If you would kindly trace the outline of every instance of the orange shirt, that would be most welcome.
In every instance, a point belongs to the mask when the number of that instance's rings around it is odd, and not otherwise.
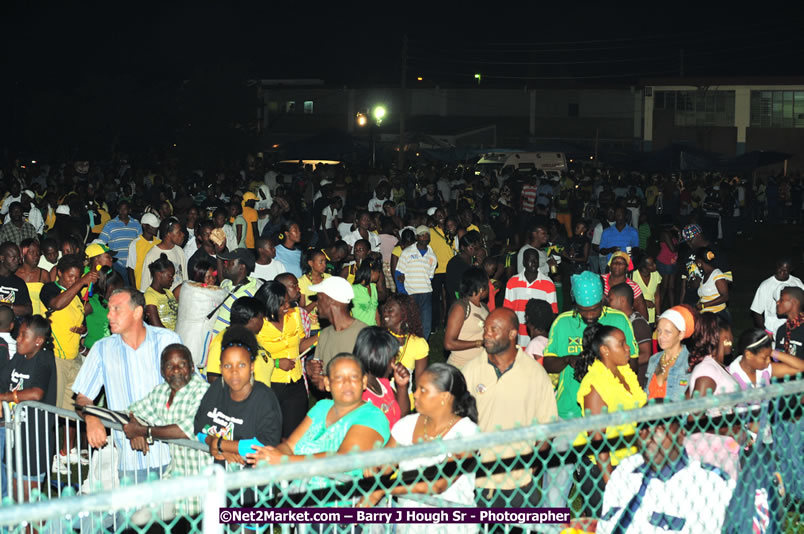
[[[242,215],[246,222],[247,223],[245,244],[247,248],[251,249],[255,248],[255,240],[254,231],[252,223],[256,223],[258,220],[258,213],[256,209],[245,206],[242,209]]]

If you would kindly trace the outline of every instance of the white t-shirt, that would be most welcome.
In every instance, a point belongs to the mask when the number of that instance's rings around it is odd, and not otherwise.
[[[346,222],[340,222],[337,229],[339,235],[341,239],[345,240],[346,238],[351,232],[352,223]]]
[[[194,230],[188,228],[188,238],[187,243],[184,248],[184,253],[186,258],[191,258],[198,249],[198,245],[195,238],[194,234]]]
[[[467,505],[474,505],[475,473],[467,473],[461,475],[444,492],[436,496],[452,503]],[[407,446],[412,445],[413,432],[417,423],[420,413],[408,415],[399,420],[391,430],[391,434],[396,442],[401,446]],[[444,440],[461,438],[477,434],[481,431],[478,426],[467,417],[463,417],[443,436]],[[443,464],[447,459],[446,454],[427,458],[420,458],[400,462],[400,470],[407,471]]]
[[[326,230],[332,228],[335,219],[341,217],[341,210],[334,209],[330,206],[326,206],[322,211],[321,218],[321,229]]]
[[[755,293],[754,298],[750,307],[751,311],[764,316],[765,329],[773,333],[774,337],[779,327],[786,323],[786,317],[778,318],[776,312],[776,303],[780,297],[781,288],[788,286],[795,286],[804,289],[804,283],[798,278],[791,275],[787,281],[779,281],[773,275],[762,282]]]
[[[176,246],[169,250],[164,250],[158,246],[154,246],[148,252],[145,257],[143,265],[140,287],[140,291],[145,292],[152,282],[151,272],[148,266],[159,258],[161,254],[165,254],[174,266],[175,272],[173,283],[170,289],[174,289],[187,279],[187,260],[182,247]]]
[[[268,281],[274,280],[277,275],[287,272],[285,266],[279,260],[273,259],[270,264],[262,265],[256,262],[252,277],[255,278],[260,279],[267,282]]]
[[[383,212],[383,206],[384,202],[389,199],[384,198],[379,200],[375,195],[368,203],[368,207],[367,208],[369,212]]]
[[[378,235],[374,233],[369,231],[367,233],[368,237],[368,241],[372,252],[380,252],[380,240]],[[356,229],[353,231],[348,233],[343,239],[350,247],[354,247],[355,242],[363,238],[358,229]]]

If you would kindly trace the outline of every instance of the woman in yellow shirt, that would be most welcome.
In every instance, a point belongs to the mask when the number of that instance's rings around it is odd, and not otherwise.
[[[428,366],[429,346],[427,340],[423,338],[421,322],[419,315],[418,308],[413,300],[409,295],[401,294],[394,294],[389,296],[382,308],[381,315],[382,326],[389,330],[399,343],[400,347],[394,363],[400,363],[416,378],[420,377]],[[409,384],[409,390],[411,394],[411,408],[413,405],[411,380]]]
[[[583,350],[575,367],[575,379],[580,382],[577,399],[584,416],[601,414],[606,408],[609,413],[620,410],[628,410],[642,407],[647,401],[647,397],[630,366],[630,350],[623,333],[619,328],[597,324],[586,327],[583,338]],[[584,457],[576,472],[580,477],[580,491],[586,496],[584,516],[597,517],[600,512],[604,490],[614,468],[622,459],[635,453],[637,448],[626,446],[611,453],[607,450],[598,452],[592,457]],[[610,447],[625,436],[634,436],[637,426],[632,423],[606,429],[606,439],[610,441],[604,448]],[[579,445],[586,442],[586,437],[583,433],[574,444]],[[596,432],[591,439],[596,440],[604,439],[601,432]]]
[[[308,410],[307,390],[304,384],[302,371],[303,365],[299,357],[318,339],[316,335],[305,338],[300,309],[292,307],[285,285],[275,280],[265,283],[254,296],[265,305],[265,318],[262,328],[257,335],[258,344],[269,353],[275,367],[271,377],[271,387],[279,401],[283,416],[282,437],[287,439],[303,420]]]
[[[332,275],[326,273],[326,256],[321,250],[312,248],[302,252],[302,276],[298,279],[301,295],[299,305],[305,309],[309,314],[312,322],[311,329],[311,333],[317,333],[321,328],[319,322],[317,310],[317,292],[309,290],[311,285],[318,284]]]
[[[145,315],[148,323],[153,326],[175,330],[178,313],[178,302],[170,289],[175,275],[175,268],[165,253],[161,254],[159,258],[148,266],[152,278],[152,282],[145,292]]]
[[[44,310],[42,310],[39,294],[44,284],[50,282],[50,273],[38,267],[41,256],[39,243],[34,239],[29,238],[21,241],[20,245],[22,262],[15,273],[20,278],[26,283],[32,305],[32,314],[44,316]]]

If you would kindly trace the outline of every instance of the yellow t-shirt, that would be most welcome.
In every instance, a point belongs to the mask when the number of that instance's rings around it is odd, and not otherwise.
[[[175,330],[178,312],[178,303],[170,289],[166,289],[163,295],[151,287],[148,287],[144,295],[145,297],[146,305],[153,305],[156,307],[160,320],[165,328]]]
[[[296,366],[290,371],[285,371],[279,368],[273,369],[272,381],[276,383],[288,383],[295,382],[302,378],[302,364],[298,359],[300,342],[305,337],[299,308],[293,308],[284,315],[283,322],[283,329],[281,333],[269,320],[264,320],[263,326],[257,336],[257,340],[260,346],[268,352],[273,361],[284,358],[297,359]]]
[[[50,315],[50,319],[54,344],[54,355],[58,358],[69,360],[75,359],[79,355],[79,350],[81,335],[70,330],[72,327],[80,327],[84,320],[84,306],[80,299],[76,296],[72,300],[65,308],[55,311]]]
[[[448,243],[445,235],[439,228],[430,228],[430,246],[436,255],[438,262],[435,274],[442,274],[446,273],[447,264],[454,256],[457,252],[454,247],[455,241],[453,237],[453,247]]]
[[[270,387],[272,375],[274,371],[274,362],[265,351],[261,350],[255,361],[254,374],[254,379]],[[207,365],[205,369],[205,374],[212,373],[221,375],[221,344],[225,330],[215,335],[211,341],[207,359]]]
[[[252,249],[255,248],[255,238],[252,223],[256,223],[259,219],[258,212],[253,208],[245,206],[244,205],[242,213],[243,218],[246,222],[246,235],[245,242],[246,248]]]
[[[408,386],[411,408],[414,409],[413,388],[413,375],[415,367],[415,362],[428,357],[429,353],[429,344],[426,339],[410,334],[400,348],[396,358],[396,363],[400,363],[411,373],[411,379]]]
[[[39,296],[41,289],[44,284],[41,282],[26,282],[26,284],[29,294],[32,306],[32,315],[38,315],[44,317],[44,312],[46,311],[42,305]]]
[[[92,232],[97,234],[101,233],[103,227],[107,222],[111,220],[111,216],[107,211],[102,208],[98,208],[98,212],[100,216],[100,221],[92,228]]]
[[[398,258],[401,256],[402,250],[401,246],[398,245],[394,247],[392,251],[392,255],[396,256]]]
[[[595,360],[589,367],[587,373],[582,380],[576,397],[584,416],[586,416],[584,400],[594,387],[608,408],[609,413],[622,410],[629,410],[641,407],[647,403],[647,395],[639,385],[636,375],[631,369],[629,365],[619,366],[618,370],[625,380],[628,386],[628,391],[606,366],[599,360]],[[637,431],[635,422],[606,428],[606,439],[613,440],[620,436],[627,436],[632,435]],[[623,459],[637,452],[636,447],[626,447],[615,451],[610,456],[611,465],[616,465]],[[576,439],[573,445],[582,445],[587,442],[587,435],[584,431]]]
[[[134,266],[136,286],[138,288],[140,287],[142,276],[142,271],[146,255],[151,248],[162,241],[158,238],[154,237],[152,241],[147,241],[141,235],[135,240],[136,260],[136,265]]]
[[[316,295],[316,292],[310,290],[310,286],[314,285],[308,273],[298,279],[299,286],[301,294],[305,295],[306,299],[306,304],[310,304],[310,297]],[[315,331],[320,329],[320,326],[318,316],[317,307],[310,312],[311,330]],[[327,273],[323,273],[322,278],[323,279],[329,278],[331,275]]]

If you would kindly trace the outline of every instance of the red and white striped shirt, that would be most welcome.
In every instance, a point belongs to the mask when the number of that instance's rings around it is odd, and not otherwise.
[[[522,272],[508,280],[505,291],[504,306],[514,311],[519,319],[519,331],[518,342],[521,347],[526,347],[530,340],[526,324],[525,313],[527,302],[531,299],[537,299],[545,301],[551,304],[554,313],[558,313],[556,288],[551,279],[540,272],[535,280],[530,284]]]
[[[533,212],[538,192],[538,187],[533,184],[526,184],[522,187],[521,194],[521,199],[522,211],[530,213]]]
[[[626,279],[625,283],[633,290],[635,299],[642,295],[642,291],[638,284],[631,279],[627,278]],[[609,292],[611,288],[609,281],[610,274],[601,275],[603,283],[604,296],[608,296]]]

